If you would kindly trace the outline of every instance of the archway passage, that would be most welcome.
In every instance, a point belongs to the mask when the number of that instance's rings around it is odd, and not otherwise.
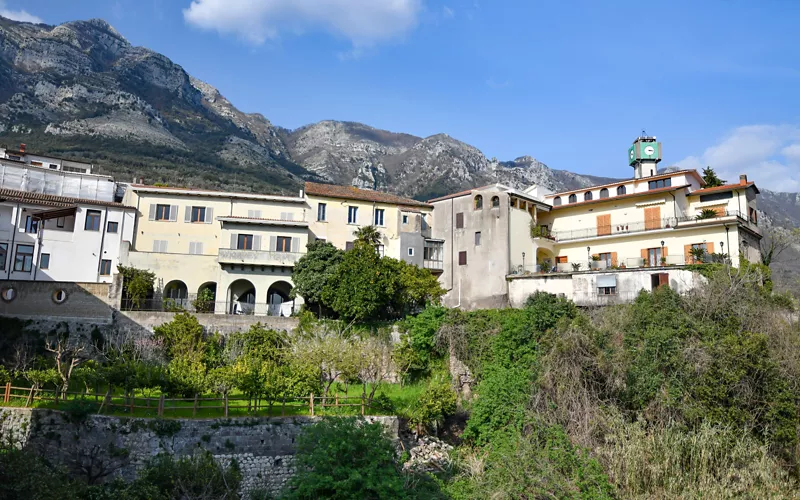
[[[186,308],[189,304],[188,295],[188,288],[186,284],[179,280],[174,280],[169,282],[165,285],[162,293],[165,306],[182,308]]]
[[[543,248],[538,248],[536,256],[536,263],[540,270],[546,272],[550,272],[555,264],[555,259],[554,255],[550,250]]]
[[[213,313],[215,310],[217,291],[217,284],[214,282],[207,282],[198,287],[197,298],[194,304],[196,312],[201,313]]]
[[[255,313],[256,295],[256,290],[254,286],[249,280],[243,279],[239,279],[231,283],[228,289],[228,314],[249,314],[251,315]]]
[[[272,284],[268,290],[267,298],[268,306],[268,314],[277,316],[278,315],[288,316],[292,314],[293,302],[290,298],[290,294],[292,289],[292,285],[284,281],[279,281]]]

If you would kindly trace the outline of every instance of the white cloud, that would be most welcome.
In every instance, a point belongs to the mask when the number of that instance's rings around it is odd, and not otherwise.
[[[444,6],[442,10],[443,15],[445,19],[449,19],[454,17],[455,15],[455,11],[451,8],[447,6]]]
[[[707,148],[701,155],[687,157],[677,163],[678,167],[701,169],[711,165],[720,177],[731,182],[737,182],[740,174],[746,174],[761,187],[772,190],[794,192],[800,191],[800,125],[751,125],[736,128],[717,144]]]
[[[322,31],[346,38],[357,48],[370,47],[377,43],[402,36],[416,26],[422,9],[422,0],[194,0],[183,12],[186,22],[201,28],[238,36],[256,45],[278,37],[283,33],[296,34],[311,31]]]
[[[6,2],[1,0],[0,1],[0,16],[13,20],[18,21],[32,23],[43,23],[44,21],[40,18],[22,9],[18,10],[13,10],[6,8]]]

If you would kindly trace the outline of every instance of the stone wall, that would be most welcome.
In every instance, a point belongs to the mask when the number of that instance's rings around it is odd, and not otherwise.
[[[95,324],[108,324],[112,322],[113,307],[119,307],[121,279],[115,279],[115,283],[87,283],[7,280],[0,283],[0,315],[25,319],[57,321],[78,321]]]
[[[266,328],[290,332],[298,326],[298,319],[293,317],[268,316],[231,315],[215,314],[192,313],[208,332],[218,332],[224,334],[228,334],[246,330],[256,323],[262,323]],[[144,332],[152,332],[156,326],[172,321],[176,313],[170,312],[124,311],[120,311],[115,314],[114,322],[118,330],[133,329]]]
[[[69,413],[42,409],[0,408],[0,439],[10,439],[19,446],[36,450],[49,460],[73,470],[114,470],[107,477],[134,478],[137,470],[158,454],[167,453],[177,456],[188,456],[203,450],[210,452],[221,464],[228,465],[235,459],[243,474],[242,487],[243,493],[259,490],[266,490],[273,494],[277,493],[294,472],[294,457],[296,449],[296,440],[303,428],[320,419],[312,417],[203,419],[140,419],[91,415],[76,423]],[[398,439],[399,423],[396,417],[366,417],[371,421],[382,422],[393,439]]]

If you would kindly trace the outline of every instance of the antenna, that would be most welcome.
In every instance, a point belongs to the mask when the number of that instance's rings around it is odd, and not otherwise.
[[[639,137],[645,138],[647,137],[647,133],[646,133],[645,129],[642,129],[641,136]]]

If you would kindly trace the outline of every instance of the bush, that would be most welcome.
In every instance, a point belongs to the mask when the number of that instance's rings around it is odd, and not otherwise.
[[[418,430],[423,429],[437,431],[439,426],[443,423],[446,417],[455,413],[457,405],[457,396],[448,379],[442,377],[438,377],[431,381],[429,385],[417,400],[412,410],[411,423],[417,426]]]
[[[170,455],[162,454],[153,458],[139,474],[138,482],[144,485],[150,485],[158,490],[164,498],[216,498],[239,499],[238,491],[241,480],[241,475],[235,462],[226,468],[217,463],[211,454],[207,452],[201,452],[191,457],[185,458],[175,458]]]

